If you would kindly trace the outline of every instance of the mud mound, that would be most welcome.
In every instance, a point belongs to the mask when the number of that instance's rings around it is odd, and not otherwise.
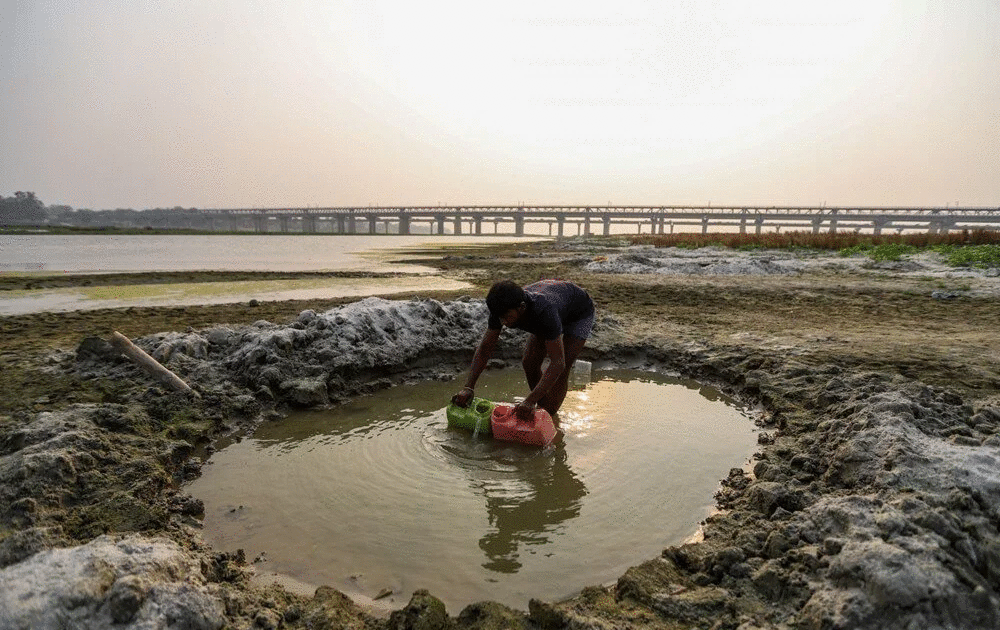
[[[83,546],[42,551],[23,562],[0,572],[0,627],[40,630],[71,627],[80,629],[177,627],[210,630],[221,628],[225,623],[225,605],[218,586],[208,584],[196,559],[190,557],[173,541],[132,536],[118,539],[102,535]]]
[[[678,248],[644,248],[633,248],[621,254],[615,254],[587,263],[584,268],[588,271],[603,273],[705,275],[776,275],[800,273],[806,268],[806,263],[800,259],[781,253],[734,252],[715,248],[705,248],[697,250],[686,250]]]
[[[468,299],[444,303],[433,300],[394,301],[377,298],[369,298],[324,312],[303,311],[290,327],[263,321],[240,328],[218,327],[203,331],[161,334],[139,340],[138,344],[170,368],[198,383],[212,383],[231,378],[249,387],[259,398],[300,406],[314,406],[342,400],[365,389],[371,381],[387,381],[406,372],[408,378],[434,377],[441,365],[448,365],[447,375],[454,375],[454,365],[474,347],[484,331],[487,314],[484,301]],[[517,336],[506,332],[507,339]]]

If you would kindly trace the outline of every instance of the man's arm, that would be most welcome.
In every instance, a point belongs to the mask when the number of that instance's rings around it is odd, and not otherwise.
[[[464,387],[453,399],[459,406],[466,407],[473,397],[475,385],[479,377],[484,370],[496,347],[501,331],[500,329],[487,329],[477,348],[471,365],[469,374]]]

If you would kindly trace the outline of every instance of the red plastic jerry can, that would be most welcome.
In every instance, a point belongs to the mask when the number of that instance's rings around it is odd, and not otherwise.
[[[546,446],[552,442],[556,434],[556,429],[549,413],[543,409],[539,408],[535,409],[533,419],[525,420],[518,419],[514,411],[515,407],[509,404],[497,404],[494,408],[491,415],[491,430],[495,439],[539,446]]]

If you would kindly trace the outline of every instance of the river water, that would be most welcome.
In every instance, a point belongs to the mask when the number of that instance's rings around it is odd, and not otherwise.
[[[439,236],[335,235],[4,235],[0,237],[0,274],[38,275],[189,271],[324,271],[393,272],[409,275],[389,278],[322,278],[276,281],[211,282],[167,284],[142,284],[108,287],[81,287],[8,291],[0,294],[0,315],[10,315],[137,306],[179,306],[201,304],[221,304],[257,300],[323,299],[403,292],[462,289],[470,285],[436,276],[431,268],[392,261],[405,259],[408,251],[444,245],[457,246],[490,243],[525,243],[524,238],[498,236],[482,237]]]
[[[507,237],[343,235],[1,235],[0,240],[0,272],[90,273],[176,271],[337,271],[426,272],[428,268],[411,265],[389,264],[389,251],[439,245],[462,245],[484,243],[525,242],[525,238]]]

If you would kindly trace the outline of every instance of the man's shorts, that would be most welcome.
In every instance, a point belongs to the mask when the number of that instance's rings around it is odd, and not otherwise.
[[[566,323],[563,327],[563,331],[564,335],[569,335],[584,340],[588,338],[592,330],[595,320],[596,310],[592,310],[589,315],[582,319]]]

